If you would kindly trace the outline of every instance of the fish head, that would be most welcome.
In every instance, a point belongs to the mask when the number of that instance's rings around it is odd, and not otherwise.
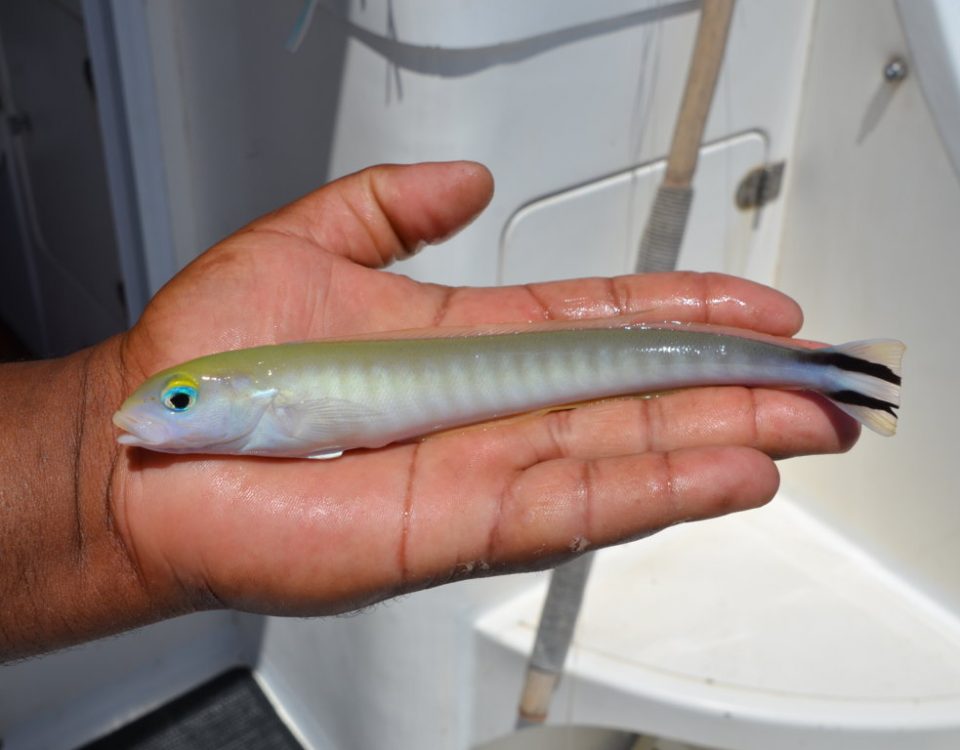
[[[124,431],[117,438],[119,443],[172,453],[227,453],[241,445],[255,429],[275,392],[258,388],[251,377],[229,373],[207,373],[182,367],[158,373],[146,381],[130,395],[113,416],[113,423]]]

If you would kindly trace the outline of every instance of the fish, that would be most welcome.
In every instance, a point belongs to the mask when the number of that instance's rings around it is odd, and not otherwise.
[[[128,397],[113,417],[120,443],[162,452],[312,458],[333,458],[353,449],[373,449],[449,429],[550,408],[613,397],[655,393],[687,387],[732,385],[801,389],[820,393],[849,415],[881,435],[894,435],[900,402],[902,342],[891,339],[857,341],[838,346],[814,348],[767,337],[680,324],[553,327],[444,335],[415,334],[275,344],[202,356],[151,376]]]

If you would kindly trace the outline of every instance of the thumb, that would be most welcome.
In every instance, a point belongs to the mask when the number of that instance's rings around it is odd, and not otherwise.
[[[283,232],[307,239],[328,252],[346,257],[367,267],[379,267],[414,254],[423,245],[445,239],[462,228],[485,208],[493,195],[493,178],[485,166],[474,162],[461,161],[407,165],[383,165],[369,168],[337,180],[255,222],[249,229]]]

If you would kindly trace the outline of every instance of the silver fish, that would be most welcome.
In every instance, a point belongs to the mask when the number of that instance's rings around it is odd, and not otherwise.
[[[609,397],[704,385],[738,385],[806,389],[823,394],[848,414],[882,435],[894,434],[900,400],[900,365],[904,345],[894,340],[864,341],[815,350],[761,339],[678,325],[636,326],[555,328],[491,334],[367,339],[284,344],[232,351],[202,357],[153,375],[128,398],[114,417],[120,443],[170,453],[198,453],[327,458],[355,448],[374,448],[449,428],[555,406]]]

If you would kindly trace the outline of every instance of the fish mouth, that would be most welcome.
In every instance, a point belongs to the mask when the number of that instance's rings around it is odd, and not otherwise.
[[[147,417],[140,416],[122,409],[113,415],[112,422],[124,432],[117,436],[117,442],[123,445],[151,447],[163,443],[166,438],[166,431],[163,425]]]

